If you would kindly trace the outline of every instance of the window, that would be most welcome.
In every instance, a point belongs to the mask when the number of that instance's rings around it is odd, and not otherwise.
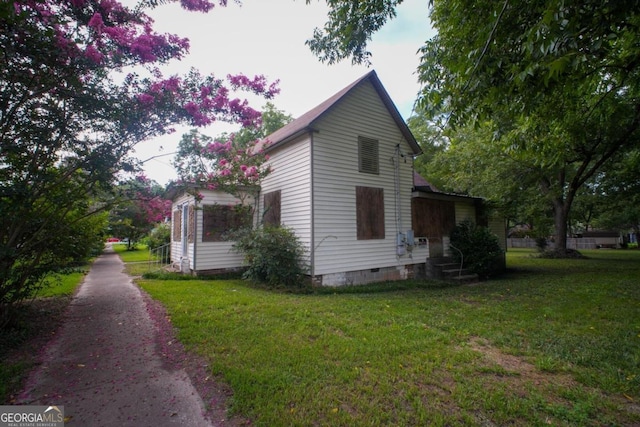
[[[362,187],[357,185],[356,190],[356,209],[357,231],[357,239],[362,240],[385,239],[384,201],[383,188]]]
[[[172,223],[173,227],[173,241],[180,242],[181,240],[182,214],[181,210],[177,210],[173,212],[173,219]]]
[[[250,225],[252,216],[250,207],[242,205],[203,205],[203,231],[202,242],[217,242],[226,240],[226,234],[230,231],[239,229]]]
[[[359,173],[379,174],[379,145],[378,140],[362,137],[358,137],[358,149],[359,169]]]
[[[263,221],[264,225],[277,226],[281,225],[281,191],[277,190],[264,194],[264,210]]]

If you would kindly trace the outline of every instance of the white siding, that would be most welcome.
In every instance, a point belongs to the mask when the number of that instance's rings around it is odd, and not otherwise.
[[[313,134],[313,188],[315,264],[312,274],[317,275],[418,263],[407,255],[396,257],[396,234],[411,228],[411,208],[412,166],[411,149],[371,84],[367,82],[355,89],[315,125],[318,132]],[[384,188],[385,239],[373,240],[356,240],[356,213],[355,186]],[[358,173],[358,136],[377,139],[379,143],[380,175]],[[393,160],[397,143],[405,157],[400,160],[400,171],[401,229],[396,226],[396,201]]]
[[[292,228],[300,240],[307,249],[307,255],[310,255],[311,241],[311,171],[310,167],[311,161],[311,135],[305,134],[297,139],[269,153],[270,157],[269,162],[273,171],[263,180],[261,195],[274,191],[281,190],[281,225]],[[264,207],[263,199],[261,199],[260,215]]]
[[[455,219],[456,225],[468,219],[475,224],[476,222],[476,216],[475,207],[473,202],[460,202],[456,201],[455,204]]]
[[[172,263],[180,264],[182,260],[191,260],[193,255],[193,244],[188,244],[188,253],[183,253],[182,230],[182,223],[178,226],[180,230],[181,240],[179,241],[175,241],[173,231],[174,223],[173,225],[174,213],[176,211],[182,211],[181,206],[186,203],[193,204],[193,197],[187,194],[183,194],[173,201],[171,218],[172,222],[171,231],[171,259]],[[183,217],[181,221],[186,221],[189,219]],[[189,266],[191,269],[192,265]]]
[[[503,217],[498,215],[491,215],[488,220],[488,229],[494,234],[498,237],[498,240],[502,249],[506,251],[506,230],[505,221]]]
[[[202,242],[203,224],[203,212],[201,208],[196,211],[196,237],[197,247],[195,255],[195,271],[202,271],[218,269],[225,269],[241,267],[243,264],[243,259],[242,255],[232,251],[233,242],[229,241],[217,242]],[[200,190],[200,193],[205,197],[197,204],[200,208],[204,205],[216,204],[225,205],[234,205],[239,203],[238,199],[231,195],[220,191]]]

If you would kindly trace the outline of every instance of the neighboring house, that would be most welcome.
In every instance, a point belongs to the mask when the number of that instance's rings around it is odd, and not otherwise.
[[[430,252],[429,229],[422,218],[416,218],[415,198],[427,200],[432,196],[414,187],[413,157],[421,153],[421,149],[373,70],[297,119],[267,137],[264,141],[272,171],[263,181],[255,216],[268,224],[279,224],[293,229],[306,249],[308,273],[316,285],[331,286],[410,278],[422,270]],[[224,229],[252,219],[239,220],[236,215],[238,199],[218,191],[200,190],[173,193],[172,261],[185,272],[200,273],[234,269],[242,266],[242,256],[231,251],[232,243],[221,234]],[[455,198],[454,223],[468,216],[476,217],[471,211],[477,199],[443,195],[436,198]],[[418,231],[412,224],[416,221],[421,225]],[[437,234],[443,242],[446,234]]]

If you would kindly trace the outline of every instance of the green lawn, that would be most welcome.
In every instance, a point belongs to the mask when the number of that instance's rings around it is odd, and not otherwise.
[[[280,293],[252,287],[239,280],[138,281],[143,288],[166,306],[186,348],[205,357],[212,374],[222,377],[233,389],[232,410],[251,419],[257,426],[323,425],[576,425],[640,425],[640,251],[584,251],[589,260],[547,260],[532,258],[527,250],[508,252],[509,275],[479,285],[444,287],[428,282],[346,289],[304,295]]]
[[[149,260],[150,262],[150,253],[146,245],[136,244],[134,250],[127,250],[127,245],[118,243],[113,245],[113,249],[118,254],[125,264],[127,274],[134,276],[140,276],[150,271]]]
[[[139,244],[135,245],[134,250],[127,250],[127,245],[123,243],[114,243],[112,246],[114,251],[118,253],[125,263],[132,262],[145,262],[149,261],[149,251],[146,245]]]

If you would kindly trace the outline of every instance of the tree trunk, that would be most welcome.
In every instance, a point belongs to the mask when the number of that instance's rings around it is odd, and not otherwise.
[[[553,205],[555,232],[554,236],[555,242],[555,251],[559,253],[566,253],[567,247],[567,229],[569,208],[567,205],[567,201],[559,198],[554,201]]]

